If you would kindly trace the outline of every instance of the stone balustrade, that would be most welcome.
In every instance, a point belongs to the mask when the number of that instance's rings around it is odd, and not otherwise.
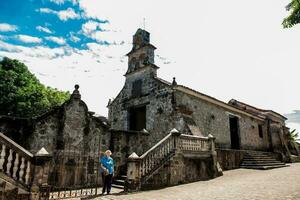
[[[42,187],[47,187],[48,182],[49,166],[49,162],[51,158],[47,151],[43,148],[35,155],[34,155],[28,151],[0,132],[0,151],[1,149],[0,158],[0,174],[2,181],[7,182],[16,188],[28,192],[28,198],[32,200],[43,200],[49,198],[49,193],[43,196],[41,192]]]
[[[181,152],[183,154],[190,153],[202,155],[203,153],[212,158],[213,162],[214,169],[216,165],[215,139],[211,134],[207,137],[203,137],[183,134],[180,134],[175,128],[169,134],[150,149],[139,157],[137,154],[133,153],[128,159],[127,165],[128,169],[127,174],[127,180],[126,189],[129,191],[137,190],[141,189],[141,185],[145,182],[157,171],[177,153]]]
[[[29,152],[6,136],[2,133],[0,133],[0,143],[1,147],[0,162],[0,172],[4,173],[5,174],[10,178],[28,188],[29,187],[32,180],[32,165],[33,155]]]
[[[179,140],[179,149],[183,151],[193,151],[197,152],[202,151],[208,151],[211,149],[210,142],[209,138],[207,137],[202,137],[190,135],[181,134]]]

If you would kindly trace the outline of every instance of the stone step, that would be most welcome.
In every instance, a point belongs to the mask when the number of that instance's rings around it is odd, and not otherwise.
[[[124,180],[126,180],[127,176],[125,175],[121,175],[117,177],[117,179]]]
[[[114,182],[113,183],[117,185],[121,185],[124,186],[125,184],[125,180],[117,179],[112,181]]]
[[[245,157],[242,159],[247,159],[252,160],[250,159],[255,160],[277,160],[275,158],[267,157]]]
[[[245,158],[249,157],[253,157],[257,158],[262,157],[268,157],[272,158],[272,156],[264,155],[244,155]]]
[[[276,159],[272,158],[245,158],[242,160],[265,160],[276,161]]]
[[[251,164],[260,164],[264,165],[265,163],[265,165],[268,164],[282,164],[282,163],[278,161],[270,162],[264,162],[250,161],[243,161],[242,165],[243,163],[244,165]]]
[[[115,184],[112,184],[112,187],[115,188],[120,189],[124,189],[124,186]]]
[[[286,166],[285,163],[278,161],[274,158],[272,153],[264,152],[249,152],[245,154],[242,164],[240,166],[241,168],[256,169],[271,169],[275,168],[284,167]]]
[[[265,170],[279,168],[285,167],[289,167],[289,165],[281,164],[283,165],[279,165],[265,166],[241,166],[241,168],[250,169],[260,169]]]
[[[242,159],[249,159],[262,160],[277,160],[277,159],[270,157],[245,157]]]
[[[281,165],[286,165],[282,163],[242,163],[241,166],[266,166]]]

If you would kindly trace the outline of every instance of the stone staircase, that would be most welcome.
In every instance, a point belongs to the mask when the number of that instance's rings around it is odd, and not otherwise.
[[[26,200],[30,199],[30,193],[26,191],[7,182],[1,181],[0,186],[0,199],[3,200]]]
[[[114,179],[112,183],[112,187],[115,188],[124,190],[125,182],[125,181],[127,177],[126,175],[120,175],[118,176]]]
[[[189,159],[195,161],[207,159],[207,160],[211,160],[211,169],[213,173],[212,177],[217,177],[217,167],[214,137],[211,135],[204,137],[192,135],[181,134],[174,128],[169,134],[157,143],[142,155],[138,156],[136,153],[132,153],[127,160],[127,173],[128,177],[125,181],[125,191],[133,191],[163,187],[182,183],[185,181],[183,174],[185,170],[183,166],[186,160],[188,164]],[[164,177],[159,174],[163,169],[166,174]],[[199,180],[198,176],[195,180]]]
[[[275,159],[272,155],[273,154],[268,152],[254,151],[250,151],[246,153],[240,166],[241,168],[254,169],[260,169],[264,170],[278,168],[285,167],[289,166],[284,163]]]

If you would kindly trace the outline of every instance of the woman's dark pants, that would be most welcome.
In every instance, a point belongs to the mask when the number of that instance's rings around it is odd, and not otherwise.
[[[108,195],[109,194],[111,190],[112,180],[112,174],[110,174],[106,176],[105,177],[103,172],[102,175],[103,185],[102,194],[106,193],[105,192],[106,190]]]

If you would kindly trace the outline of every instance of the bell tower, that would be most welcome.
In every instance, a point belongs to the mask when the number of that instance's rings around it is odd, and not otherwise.
[[[149,71],[150,69],[150,74],[154,76],[156,76],[158,67],[154,64],[154,52],[156,48],[156,47],[151,44],[150,41],[150,33],[145,30],[141,29],[138,29],[134,35],[133,38],[133,43],[132,50],[127,54],[128,58],[128,69],[125,75],[127,77],[138,72],[145,71]]]

